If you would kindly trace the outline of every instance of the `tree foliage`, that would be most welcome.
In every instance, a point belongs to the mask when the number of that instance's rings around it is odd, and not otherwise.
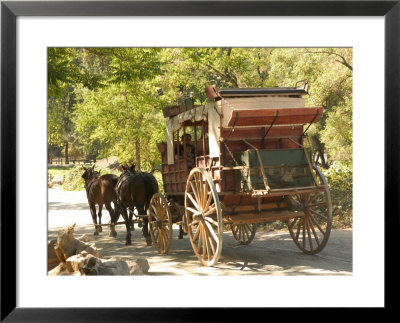
[[[139,168],[146,170],[154,169],[161,161],[156,144],[165,140],[165,120],[162,113],[162,107],[178,104],[204,104],[206,100],[205,87],[212,84],[219,88],[246,87],[293,87],[308,79],[310,95],[306,99],[306,106],[321,106],[325,109],[322,118],[308,130],[308,138],[314,152],[314,161],[322,166],[329,181],[335,186],[331,191],[335,212],[351,222],[352,154],[352,49],[348,48],[48,48],[48,150],[58,153],[63,149],[66,154],[69,150],[73,158],[78,158],[80,154],[92,159],[116,155],[121,162],[135,162]]]
[[[308,130],[309,138],[315,152],[315,160],[327,169],[335,161],[352,166],[352,50],[348,48],[49,48],[48,56],[49,118],[49,145],[61,144],[67,140],[80,147],[87,156],[101,157],[113,154],[125,161],[135,159],[136,150],[140,150],[141,161],[148,167],[152,167],[158,163],[160,158],[155,144],[165,138],[162,107],[175,104],[203,104],[206,100],[204,86],[214,85],[218,88],[231,87],[257,87],[296,86],[298,81],[308,80],[310,85],[309,91],[310,95],[306,100],[308,106],[324,106],[325,112],[320,121]],[[66,101],[75,102],[67,109]]]

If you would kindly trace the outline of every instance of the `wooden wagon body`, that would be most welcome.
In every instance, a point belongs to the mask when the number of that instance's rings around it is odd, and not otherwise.
[[[224,226],[229,225],[237,241],[242,244],[250,244],[256,232],[256,223],[280,220],[285,221],[296,245],[304,252],[313,254],[322,250],[329,237],[332,219],[329,189],[322,173],[312,162],[310,152],[306,146],[305,134],[311,124],[318,121],[324,110],[319,107],[305,107],[306,88],[222,89],[218,90],[213,87],[206,88],[208,102],[203,106],[176,106],[164,108],[168,141],[157,144],[162,158],[162,174],[165,197],[160,194],[155,198],[149,211],[151,232],[155,247],[162,253],[169,249],[173,222],[182,225],[188,233],[195,253],[203,265],[213,266],[220,256]],[[184,134],[190,134],[192,140],[188,146],[179,144]],[[190,162],[190,147],[195,148],[194,164]]]

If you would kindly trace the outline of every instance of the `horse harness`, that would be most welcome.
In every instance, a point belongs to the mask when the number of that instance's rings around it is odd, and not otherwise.
[[[133,212],[128,206],[126,206],[124,202],[123,202],[119,192],[120,190],[121,185],[128,180],[131,176],[139,174],[141,174],[137,172],[125,171],[120,177],[115,187],[115,191],[117,195],[117,199],[120,204],[124,207],[128,209]]]
[[[89,182],[85,187],[87,195],[88,200],[89,198],[89,193],[92,186],[96,181],[99,177],[100,174],[97,172],[93,172],[88,179],[87,182]]]

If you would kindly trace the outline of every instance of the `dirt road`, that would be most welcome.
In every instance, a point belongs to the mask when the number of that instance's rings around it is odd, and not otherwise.
[[[169,252],[165,255],[159,255],[153,246],[147,246],[139,227],[132,234],[132,245],[127,247],[124,243],[126,229],[124,225],[120,225],[116,228],[118,235],[115,239],[108,237],[109,229],[105,226],[100,236],[93,236],[94,229],[84,191],[76,192],[63,191],[56,188],[48,190],[48,239],[56,239],[59,228],[76,223],[75,236],[88,233],[104,257],[115,256],[127,259],[143,257],[147,259],[150,265],[149,275],[172,275],[176,276],[187,275],[248,275],[316,275],[320,276],[331,275],[352,276],[352,229],[332,230],[328,244],[322,252],[316,255],[305,255],[295,245],[287,230],[268,232],[258,231],[251,245],[245,246],[239,245],[230,232],[224,232],[222,253],[218,263],[215,267],[202,267],[193,251],[188,237],[178,240],[178,228],[174,227],[173,239]],[[107,210],[103,209],[102,223],[107,223],[110,219]]]

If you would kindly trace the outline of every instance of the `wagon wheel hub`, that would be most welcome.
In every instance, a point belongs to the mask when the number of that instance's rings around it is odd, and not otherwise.
[[[202,222],[205,220],[205,213],[202,211],[200,211],[200,213],[193,216],[194,221],[195,220],[198,220]]]
[[[156,221],[157,228],[162,229],[163,227],[161,219],[157,218]]]

